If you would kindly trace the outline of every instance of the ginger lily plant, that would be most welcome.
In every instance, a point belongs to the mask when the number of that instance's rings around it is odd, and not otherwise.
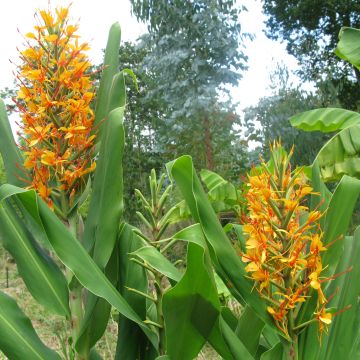
[[[94,93],[85,52],[87,45],[79,45],[75,26],[68,23],[68,9],[59,9],[54,14],[40,11],[39,23],[34,32],[26,35],[28,47],[21,54],[18,78],[21,85],[17,101],[22,117],[22,152],[16,147],[6,114],[4,103],[0,102],[0,147],[9,183],[0,187],[0,239],[16,261],[19,272],[32,296],[44,307],[68,320],[71,328],[65,358],[86,360],[100,357],[94,347],[106,328],[112,306],[119,312],[119,328],[116,358],[139,359],[185,360],[195,358],[207,342],[225,359],[275,359],[328,360],[357,358],[359,354],[359,328],[357,323],[359,286],[352,280],[360,277],[360,230],[353,236],[345,236],[355,203],[360,193],[360,180],[344,175],[332,194],[322,181],[316,162],[306,180],[302,169],[290,170],[290,157],[277,144],[272,151],[272,161],[251,174],[247,194],[241,194],[223,181],[224,189],[212,188],[212,196],[219,195],[227,210],[245,196],[249,204],[244,225],[230,224],[223,228],[194,170],[190,156],[183,156],[166,165],[195,222],[167,239],[162,238],[167,227],[177,217],[178,206],[165,212],[164,206],[173,185],[162,191],[162,181],[152,172],[150,179],[151,201],[137,191],[145,209],[140,217],[151,232],[150,237],[122,221],[123,204],[122,189],[122,156],[124,144],[123,118],[125,105],[124,73],[118,71],[120,28],[117,23],[111,27],[105,55],[104,67],[93,114],[91,102]],[[0,292],[0,348],[10,359],[60,359],[60,355],[41,341],[31,323],[12,298]],[[176,241],[187,242],[186,268],[184,273],[163,256],[163,252]],[[231,295],[244,309],[240,316],[220,303],[214,271],[228,289]],[[88,215],[84,222],[78,210],[91,189],[92,193]],[[228,236],[229,230],[235,233],[241,249],[240,254]],[[224,198],[220,193],[232,193],[231,199]],[[333,316],[346,309],[340,316]]]

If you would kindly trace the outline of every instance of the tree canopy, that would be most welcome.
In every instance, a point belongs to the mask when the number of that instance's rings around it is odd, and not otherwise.
[[[360,27],[360,0],[354,0],[271,0],[263,0],[264,13],[269,16],[266,22],[267,28],[266,34],[270,39],[286,41],[288,52],[297,58],[301,66],[300,75],[306,80],[320,82],[327,78],[331,78],[333,82],[339,89],[339,98],[345,108],[356,108],[356,102],[360,100],[358,89],[360,82],[360,72],[346,63],[341,61],[333,54],[341,27]],[[358,84],[354,83],[356,78]]]
[[[229,94],[229,86],[238,84],[242,73],[246,68],[246,56],[241,46],[245,34],[242,34],[238,16],[241,9],[232,1],[201,0],[197,1],[145,1],[131,0],[133,12],[140,21],[147,22],[149,33],[142,37],[142,45],[150,50],[144,61],[145,70],[154,74],[157,85],[149,92],[148,97],[160,97],[164,101],[167,125],[165,137],[168,148],[176,148],[179,153],[189,152],[193,155],[198,166],[216,167],[215,156],[217,144],[232,136],[233,123],[237,121]]]

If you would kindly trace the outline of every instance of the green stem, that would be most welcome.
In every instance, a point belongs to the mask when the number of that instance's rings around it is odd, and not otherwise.
[[[71,270],[67,269],[66,277],[70,286],[69,299],[69,303],[71,314],[71,326],[72,346],[74,350],[75,342],[80,332],[82,317],[83,319],[82,288],[80,284],[75,278],[75,282],[72,276],[74,276]],[[77,223],[78,221],[78,215],[77,215],[68,219],[68,227],[70,231],[75,238],[79,238],[78,229]],[[89,355],[82,356],[76,353],[76,360],[89,360]]]

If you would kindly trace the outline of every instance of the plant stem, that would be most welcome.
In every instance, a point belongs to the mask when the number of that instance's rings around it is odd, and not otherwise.
[[[70,289],[69,296],[69,303],[71,314],[71,329],[72,343],[72,347],[75,353],[74,345],[75,347],[75,342],[79,334],[81,322],[83,316],[82,297],[82,288],[76,279],[73,279],[74,276],[71,270],[67,269],[66,275]],[[68,227],[72,235],[77,239],[83,234],[78,234],[78,215],[76,215],[68,219]],[[87,360],[89,357],[89,355],[82,356],[76,353],[76,359],[79,360]]]

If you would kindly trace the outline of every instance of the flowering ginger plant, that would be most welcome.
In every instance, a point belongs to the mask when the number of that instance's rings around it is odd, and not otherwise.
[[[302,168],[297,168],[292,172],[290,162],[292,150],[288,156],[278,142],[271,148],[272,158],[272,165],[262,162],[260,170],[254,169],[253,174],[249,176],[248,189],[246,196],[249,211],[243,230],[247,235],[246,250],[242,255],[242,259],[247,265],[245,269],[249,274],[250,278],[256,282],[254,286],[261,296],[268,303],[267,310],[273,318],[276,325],[287,338],[294,338],[300,329],[312,322],[317,321],[319,325],[320,335],[332,321],[333,314],[326,307],[329,301],[325,296],[322,289],[322,283],[329,280],[321,276],[323,269],[321,254],[328,249],[322,242],[323,235],[318,221],[324,214],[316,209],[310,212],[305,200],[307,195],[314,194],[312,188],[308,183]],[[317,307],[313,318],[302,324],[296,323],[298,313],[303,303],[309,300],[313,288],[317,294]]]
[[[76,33],[78,26],[69,24],[68,8],[61,8],[56,10],[53,16],[50,11],[41,11],[36,16],[39,22],[34,31],[25,35],[27,48],[19,53],[22,63],[18,68],[17,78],[20,85],[16,102],[21,113],[22,123],[21,129],[22,147],[25,157],[24,167],[31,172],[31,180],[30,188],[34,188],[38,193],[49,205],[53,207],[53,199],[58,198],[64,203],[64,198],[71,204],[76,192],[85,184],[84,176],[95,169],[95,163],[92,158],[95,135],[92,129],[94,114],[90,104],[94,96],[94,87],[89,72],[90,64],[85,53],[89,48],[87,44],[79,42],[79,37]]]

